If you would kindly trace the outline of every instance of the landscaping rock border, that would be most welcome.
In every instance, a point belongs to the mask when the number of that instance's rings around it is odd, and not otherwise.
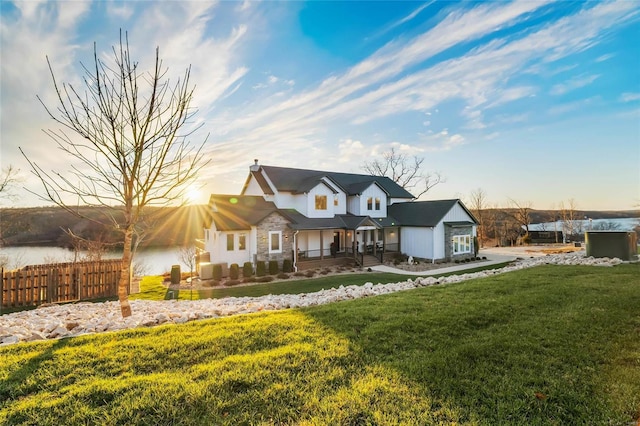
[[[134,300],[130,302],[134,314],[126,319],[121,317],[118,301],[96,303],[87,302],[72,304],[45,306],[32,310],[13,313],[0,316],[0,345],[5,345],[47,339],[54,339],[142,327],[149,327],[164,324],[178,324],[201,319],[215,318],[264,311],[308,307],[341,301],[373,296],[433,285],[454,283],[528,268],[544,264],[571,265],[613,266],[624,262],[619,259],[585,257],[583,253],[577,253],[552,255],[526,259],[520,259],[511,265],[498,269],[440,277],[418,277],[401,282],[385,284],[375,284],[368,282],[362,286],[342,286],[312,293],[292,295],[269,295],[258,297],[234,297],[188,301],[169,300],[163,301]]]

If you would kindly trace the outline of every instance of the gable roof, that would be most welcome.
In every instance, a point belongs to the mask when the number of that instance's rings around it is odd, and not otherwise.
[[[310,182],[318,182],[325,177],[329,179],[339,187],[348,195],[359,195],[374,182],[379,186],[392,198],[406,198],[411,199],[415,198],[414,196],[388,177],[346,173],[332,172],[269,166],[263,165],[259,167],[265,172],[269,179],[279,191],[298,193],[306,192],[304,190],[314,186]]]
[[[212,195],[211,194],[209,205],[212,210],[211,214],[211,218],[217,230],[221,231],[238,230],[247,230],[258,223],[272,213],[278,211],[274,203],[267,201],[261,196]]]
[[[454,206],[458,202],[460,205],[470,217],[473,222],[477,224],[475,217],[470,213],[459,199],[445,200],[427,201],[403,203],[396,203],[387,207],[388,214],[397,219],[404,226],[421,226],[432,227],[437,225]]]

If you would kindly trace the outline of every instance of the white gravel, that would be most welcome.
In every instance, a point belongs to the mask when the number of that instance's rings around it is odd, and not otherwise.
[[[437,278],[431,277],[418,277],[414,280],[385,284],[374,284],[369,282],[362,286],[343,286],[313,293],[290,295],[269,295],[258,297],[211,299],[188,301],[167,300],[161,301],[135,300],[131,302],[133,315],[122,319],[118,302],[93,303],[89,302],[41,307],[37,309],[8,314],[0,316],[0,346],[45,339],[54,339],[140,327],[147,327],[170,323],[178,324],[201,319],[222,317],[263,311],[314,306],[345,300],[355,299],[439,284],[446,284],[518,270],[544,264],[612,266],[622,263],[620,259],[586,257],[582,252],[524,259],[504,268]]]

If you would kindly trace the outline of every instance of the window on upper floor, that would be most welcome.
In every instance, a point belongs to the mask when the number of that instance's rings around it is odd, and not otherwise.
[[[337,195],[335,195],[334,198],[334,206],[338,206],[339,204],[339,199]]]
[[[238,250],[246,250],[246,234],[239,234],[238,241]]]
[[[379,197],[376,197],[375,200],[375,210],[379,211],[381,208],[381,202]]]
[[[327,210],[327,196],[325,195],[316,195],[315,198],[315,209],[318,210]]]
[[[367,210],[373,210],[373,199],[372,197],[368,197],[367,200]]]
[[[227,247],[227,251],[233,251],[234,249],[234,243],[235,235],[233,234],[227,234],[227,239],[226,243]]]

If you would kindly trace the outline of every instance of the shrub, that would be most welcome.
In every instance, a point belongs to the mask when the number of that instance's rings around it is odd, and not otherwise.
[[[296,272],[295,271],[294,276],[299,277],[305,276],[305,273],[298,271],[300,272]]]
[[[229,274],[230,279],[233,280],[238,280],[239,276],[239,265],[236,263],[234,263],[230,265]]]
[[[293,272],[293,268],[292,261],[291,259],[284,259],[282,267],[283,272],[288,273]]]
[[[261,277],[256,279],[256,282],[264,283],[273,281],[273,277],[271,276],[263,276]]]
[[[289,277],[290,276],[286,273],[282,272],[277,275],[277,278],[282,279],[288,279]]]
[[[329,272],[329,270],[325,269],[323,270],[321,270],[320,273],[322,275],[327,275]]]
[[[220,281],[222,277],[222,265],[220,264],[215,264],[213,265],[212,276],[215,281]]]
[[[456,264],[459,264],[460,262],[459,258],[458,260],[457,258],[455,261]]]
[[[243,266],[243,277],[247,278],[253,276],[253,266],[251,262],[245,262]]]
[[[248,283],[253,283],[257,281],[256,277],[250,276],[252,277],[247,277],[243,279],[243,282]]]
[[[236,279],[229,279],[231,280],[227,280],[224,284],[226,286],[233,286],[241,283],[241,281]]]
[[[266,274],[266,265],[264,261],[258,261],[256,267],[256,275],[259,277],[264,277]]]
[[[307,277],[310,278],[314,276],[315,275],[315,271],[311,270],[310,270],[305,273],[306,278]]]
[[[487,258],[488,257],[484,256],[483,255],[482,260],[487,260]]]
[[[276,260],[270,260],[269,263],[269,275],[275,275],[279,272],[278,263]]]
[[[369,266],[369,268],[367,268],[367,272],[372,272],[372,270]]]

